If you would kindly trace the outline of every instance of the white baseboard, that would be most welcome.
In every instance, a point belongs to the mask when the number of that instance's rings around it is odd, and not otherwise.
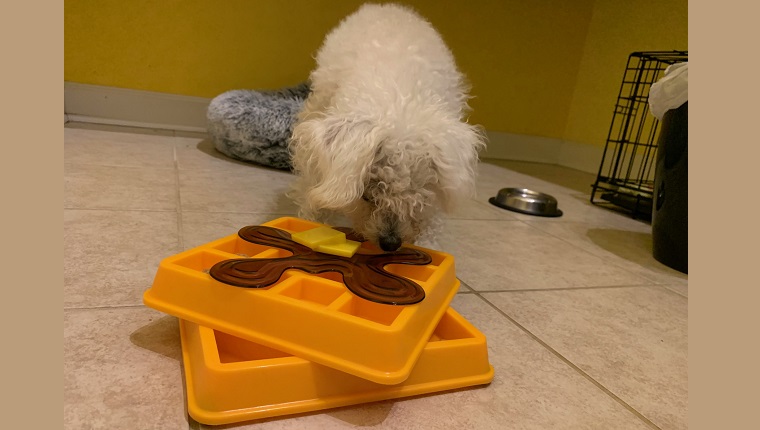
[[[597,174],[602,157],[604,147],[568,141],[561,139],[501,132],[487,131],[489,142],[486,150],[481,154],[481,158],[492,158],[510,160],[535,162],[559,165],[590,173]]]
[[[557,164],[563,141],[559,139],[511,133],[487,131],[489,141],[486,150],[480,154],[482,158],[491,158]]]
[[[71,121],[196,132],[206,132],[206,111],[211,99],[69,82],[64,82],[64,123]],[[481,158],[490,158],[555,164],[597,174],[603,151],[603,147],[567,141],[561,139],[502,132],[487,131],[489,142],[486,150],[481,154]]]
[[[211,99],[101,86],[68,82],[64,82],[64,109],[69,121],[73,121],[175,130],[202,132],[206,132],[206,111]]]
[[[558,157],[558,163],[559,165],[594,174],[598,173],[604,151],[604,147],[600,146],[580,143],[569,141],[563,141]]]

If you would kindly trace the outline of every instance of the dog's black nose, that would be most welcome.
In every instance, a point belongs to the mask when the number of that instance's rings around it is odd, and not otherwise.
[[[394,235],[387,236],[381,236],[379,239],[380,248],[387,252],[391,252],[396,250],[402,245],[402,241],[398,236]]]

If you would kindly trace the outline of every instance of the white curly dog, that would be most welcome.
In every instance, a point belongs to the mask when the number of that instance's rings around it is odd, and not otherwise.
[[[351,220],[354,230],[387,251],[395,251],[404,243],[436,243],[435,237],[443,225],[442,212],[452,211],[461,199],[474,195],[478,153],[486,144],[482,128],[467,123],[469,88],[450,51],[438,33],[428,21],[409,8],[392,4],[365,4],[345,19],[327,35],[316,57],[317,66],[310,74],[311,91],[296,122],[289,147],[297,177],[290,195],[300,208],[300,216],[322,222],[336,213]]]

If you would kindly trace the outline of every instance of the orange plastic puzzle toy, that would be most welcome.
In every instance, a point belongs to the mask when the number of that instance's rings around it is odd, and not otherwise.
[[[486,384],[493,379],[494,371],[489,362],[485,336],[450,307],[425,346],[415,369],[403,383],[392,385],[377,384],[291,355],[186,321],[180,321],[182,345],[189,413],[196,421],[211,425],[217,425],[319,410],[368,402],[398,398]]]
[[[332,227],[292,217],[282,217],[257,226],[247,226],[230,235],[164,259],[159,266],[153,284],[143,295],[145,305],[179,318],[189,414],[200,423],[218,425],[487,384],[493,379],[494,370],[489,362],[485,336],[449,306],[459,286],[452,255],[407,244],[393,252],[384,252],[347,228]]]
[[[243,227],[240,232],[167,258],[161,262],[152,286],[144,293],[143,300],[147,306],[203,326],[211,328],[381,384],[399,384],[409,376],[427,341],[459,288],[452,255],[407,245],[392,253],[384,253],[365,240],[352,259],[322,254],[316,265],[357,265],[363,270],[342,275],[336,271],[311,273],[298,269],[287,269],[280,264],[289,258],[309,256],[317,252],[286,237],[291,234],[312,229],[323,225],[291,217],[284,217],[257,226]],[[382,284],[373,286],[361,281],[358,288],[380,300],[365,299],[346,287],[367,271],[382,278]],[[231,279],[220,280],[225,273],[248,282],[257,277],[272,278],[270,268],[281,274],[274,283],[256,288],[236,285]],[[267,236],[261,244],[249,240],[258,235]],[[400,256],[406,264],[394,264],[394,256]],[[405,303],[408,298],[410,305],[390,305],[385,303]],[[379,276],[376,270],[380,265],[384,273]]]

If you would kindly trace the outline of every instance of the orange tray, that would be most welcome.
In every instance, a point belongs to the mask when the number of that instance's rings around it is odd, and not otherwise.
[[[180,319],[180,327],[189,414],[198,422],[211,425],[226,424],[410,396],[486,384],[492,382],[494,370],[489,361],[485,336],[453,309],[449,308],[426,344],[417,364],[406,381],[396,385],[377,384],[240,338]]]
[[[161,262],[152,286],[143,294],[143,301],[149,307],[259,344],[381,384],[399,384],[408,377],[438,322],[448,307],[459,286],[455,273],[453,256],[441,252],[411,246],[432,256],[432,264],[420,266],[389,264],[384,270],[416,282],[425,291],[425,298],[417,304],[402,306],[379,304],[356,296],[344,286],[340,273],[313,275],[297,270],[287,270],[277,283],[265,289],[250,289],[233,286],[213,279],[207,272],[213,265],[224,260],[239,258],[241,254],[255,258],[288,257],[291,252],[248,242],[234,234],[165,259]],[[263,224],[293,233],[321,226],[298,218],[284,217]]]

